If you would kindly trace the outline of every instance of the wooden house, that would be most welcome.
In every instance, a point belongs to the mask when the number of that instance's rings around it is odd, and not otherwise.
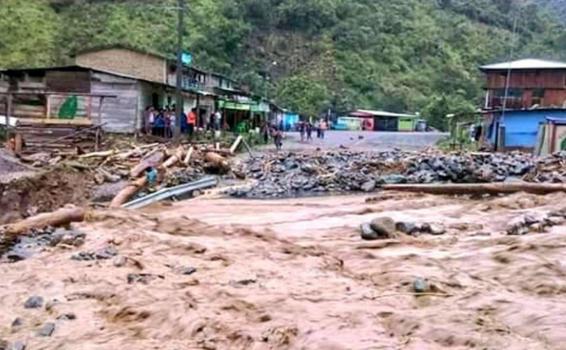
[[[483,66],[479,69],[486,75],[485,100],[483,111],[485,123],[484,139],[488,140],[498,149],[524,149],[529,150],[535,147],[540,123],[545,123],[547,118],[566,118],[566,63],[531,59],[514,61]]]

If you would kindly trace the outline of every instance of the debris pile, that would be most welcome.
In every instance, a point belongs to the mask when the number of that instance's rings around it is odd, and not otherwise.
[[[435,236],[444,235],[447,231],[444,225],[436,223],[424,223],[402,222],[395,222],[391,217],[378,217],[369,223],[365,223],[360,226],[361,236],[362,240],[369,240],[392,239],[399,238],[401,234],[413,236],[418,236],[422,234],[427,234]]]
[[[229,190],[229,194],[236,197],[255,198],[272,198],[331,193],[358,192],[369,192],[384,184],[477,183],[503,182],[515,179],[520,180],[526,175],[534,182],[548,181],[550,175],[554,182],[564,178],[557,175],[566,171],[564,165],[566,157],[558,155],[537,161],[531,156],[521,153],[460,153],[446,154],[435,151],[420,153],[393,151],[374,153],[355,152],[346,150],[313,153],[289,153],[267,154],[255,159],[250,159],[233,171],[240,176],[255,180],[255,183],[247,187]]]
[[[545,182],[556,183],[566,183],[566,151],[562,151],[552,155],[539,159],[530,173],[525,176],[525,180],[531,182],[537,182],[541,183]]]
[[[537,215],[528,214],[517,218],[509,223],[507,227],[506,232],[508,235],[517,236],[525,235],[531,233],[544,233],[551,227],[563,225],[566,221],[566,209],[562,209],[545,214]]]

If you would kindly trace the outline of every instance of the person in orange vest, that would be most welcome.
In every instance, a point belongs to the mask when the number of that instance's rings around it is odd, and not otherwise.
[[[190,137],[192,137],[196,126],[197,120],[196,110],[197,109],[193,108],[187,117],[188,131]]]

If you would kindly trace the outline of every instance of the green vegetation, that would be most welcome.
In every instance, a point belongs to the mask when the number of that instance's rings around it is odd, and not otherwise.
[[[400,112],[421,112],[436,128],[447,129],[444,113],[468,112],[481,104],[481,76],[477,70],[478,65],[507,59],[513,46],[516,57],[532,56],[555,59],[566,59],[566,29],[531,1],[521,0],[267,0],[189,0],[185,47],[194,54],[196,65],[234,76],[258,93],[265,93],[282,105],[306,114],[314,114],[331,109],[342,112],[355,108],[377,108]],[[69,63],[71,55],[78,50],[94,46],[123,43],[145,49],[173,54],[175,47],[176,14],[174,8],[176,0],[115,1],[93,0],[3,0],[0,9],[0,31],[4,33],[0,45],[0,66],[6,67],[47,65]],[[549,6],[564,4],[564,0],[548,0]],[[516,41],[511,33],[515,19],[517,23]]]

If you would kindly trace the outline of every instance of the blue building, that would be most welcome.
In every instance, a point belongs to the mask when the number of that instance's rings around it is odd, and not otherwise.
[[[545,123],[548,118],[562,120],[566,120],[566,63],[531,59],[489,65],[480,67],[480,70],[486,74],[487,83],[485,88],[486,92],[483,114],[485,119],[484,128],[484,141],[489,141],[496,150],[522,149],[527,150],[533,150],[537,143],[537,136],[540,125]]]
[[[491,112],[490,121],[490,127],[488,133],[489,140],[494,145],[499,145],[501,149],[533,149],[537,142],[537,136],[540,125],[546,123],[547,119],[562,120],[566,121],[566,109],[535,109],[533,110],[513,110],[507,111],[503,114],[501,111],[497,112]]]

